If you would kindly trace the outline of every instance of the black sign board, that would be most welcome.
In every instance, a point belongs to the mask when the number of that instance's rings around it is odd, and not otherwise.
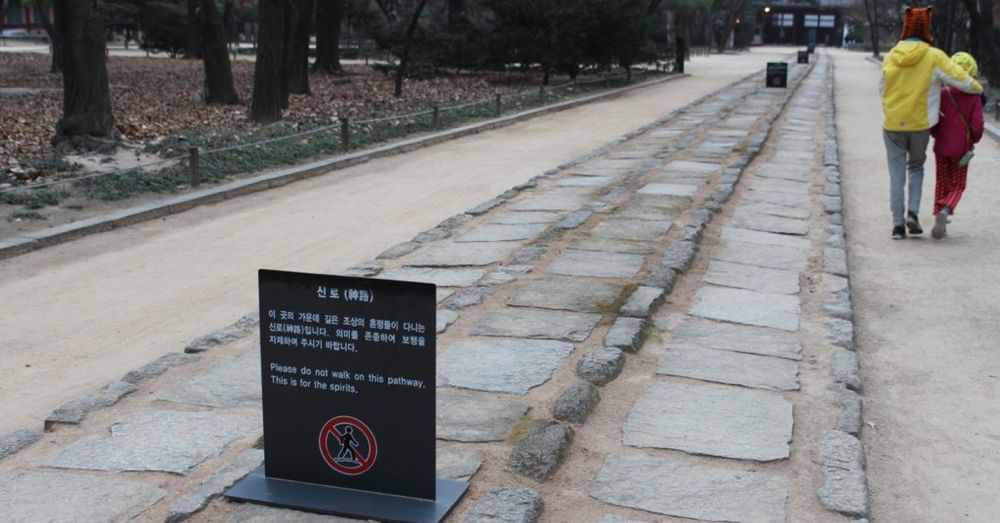
[[[322,512],[390,521],[438,521],[464,492],[467,485],[435,479],[436,287],[429,284],[264,270],[259,271],[259,285],[265,462],[263,468],[236,486],[226,495],[241,499]]]
[[[783,88],[787,87],[788,62],[768,62],[766,70],[766,87],[778,87]]]
[[[809,62],[809,52],[807,51],[798,51],[797,54],[797,63],[802,64],[808,64]]]

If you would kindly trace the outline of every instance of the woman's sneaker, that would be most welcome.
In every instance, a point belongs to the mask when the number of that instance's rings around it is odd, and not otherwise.
[[[920,226],[916,212],[910,211],[907,214],[906,222],[906,226],[910,235],[918,235],[923,233],[922,227]]]
[[[893,227],[891,236],[893,240],[901,240],[906,238],[906,232],[904,226],[898,225]]]
[[[931,236],[935,239],[942,239],[947,233],[947,225],[949,212],[947,208],[942,208],[935,217],[935,224],[931,232]]]

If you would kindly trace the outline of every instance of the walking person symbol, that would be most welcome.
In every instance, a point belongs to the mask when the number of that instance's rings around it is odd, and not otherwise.
[[[337,461],[348,461],[354,463],[359,463],[362,461],[360,456],[355,448],[359,445],[353,434],[353,427],[349,426],[346,426],[343,433],[339,436],[339,441],[341,448],[337,456]]]

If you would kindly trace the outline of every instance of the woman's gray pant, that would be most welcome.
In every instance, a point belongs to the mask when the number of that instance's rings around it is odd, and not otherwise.
[[[884,130],[883,135],[887,154],[888,166],[890,177],[890,203],[894,226],[905,225],[905,211],[908,210],[919,215],[919,207],[921,198],[926,154],[930,134],[929,130],[909,132]],[[909,189],[908,207],[904,209],[904,188],[908,179]]]

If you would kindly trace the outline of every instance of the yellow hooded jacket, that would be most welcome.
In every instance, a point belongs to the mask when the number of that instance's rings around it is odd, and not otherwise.
[[[884,58],[882,65],[882,79],[880,89],[884,115],[883,128],[889,131],[920,131],[930,129],[938,122],[942,82],[965,92],[975,94],[982,93],[982,86],[972,78],[943,52],[921,41],[904,40],[896,44]]]

